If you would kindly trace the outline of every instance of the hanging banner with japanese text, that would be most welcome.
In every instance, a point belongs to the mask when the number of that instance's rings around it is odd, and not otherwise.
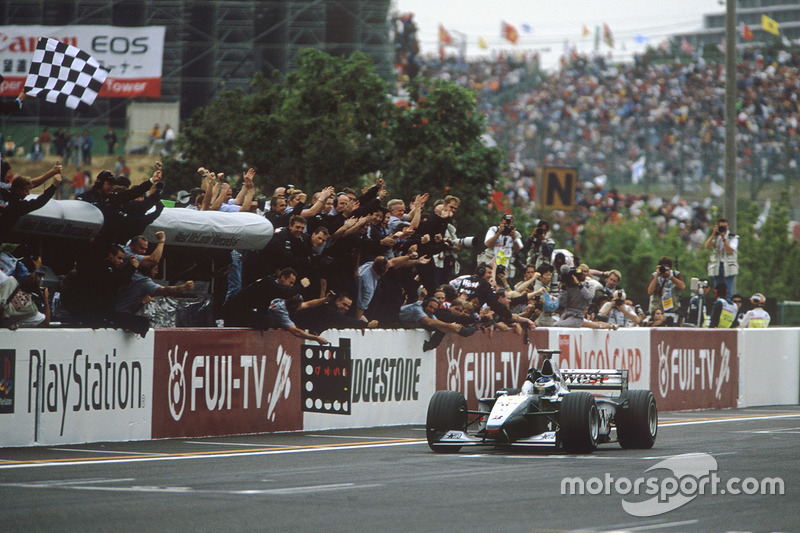
[[[98,95],[101,98],[161,97],[162,60],[164,48],[165,26],[126,27],[99,25],[45,26],[32,25],[28,26],[0,26],[0,74],[3,78],[0,88],[0,96],[17,96],[22,90],[39,37],[50,37],[83,50],[91,55],[110,73]]]

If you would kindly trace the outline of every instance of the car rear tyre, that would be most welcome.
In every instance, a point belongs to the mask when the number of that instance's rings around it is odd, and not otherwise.
[[[656,439],[658,424],[658,413],[654,395],[648,390],[629,390],[621,392],[620,401],[628,400],[628,408],[618,408],[615,417],[617,436],[620,446],[625,449],[651,449]]]
[[[426,435],[429,446],[433,451],[440,453],[455,453],[461,450],[460,446],[441,445],[436,443],[449,431],[454,430],[466,431],[467,422],[467,403],[463,394],[456,391],[436,391],[432,397],[429,404],[426,423]]]
[[[594,398],[590,393],[583,391],[575,391],[564,396],[561,402],[559,432],[559,439],[564,449],[569,453],[590,453],[596,449],[597,445],[600,425],[597,406]]]

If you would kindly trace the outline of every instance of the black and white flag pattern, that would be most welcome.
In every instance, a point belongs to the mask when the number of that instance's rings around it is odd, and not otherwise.
[[[41,37],[38,42],[25,84],[25,91],[28,96],[35,97],[43,95],[46,101],[53,103],[61,103],[75,110],[79,104],[92,105],[108,75],[108,71],[102,68],[96,59],[87,53],[74,46],[66,44],[52,38]]]

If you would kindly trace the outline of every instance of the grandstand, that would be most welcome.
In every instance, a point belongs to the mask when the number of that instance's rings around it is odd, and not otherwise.
[[[800,4],[795,0],[736,0],[736,26],[739,33],[737,41],[740,45],[746,43],[750,46],[759,47],[772,42],[777,38],[784,37],[792,41],[800,38]],[[724,43],[726,11],[722,7],[719,13],[708,14],[704,16],[703,29],[692,32],[675,34],[672,39],[675,44],[685,41],[691,45],[693,50],[700,50],[708,46],[716,47]],[[762,14],[779,23],[780,37],[774,35],[763,30],[761,26]],[[754,35],[752,41],[748,41],[742,38],[743,25],[747,25]]]
[[[186,119],[194,109],[207,103],[220,88],[246,88],[255,71],[270,76],[274,71],[285,72],[290,70],[300,49],[310,47],[322,49],[334,55],[347,55],[356,51],[364,52],[373,58],[380,73],[388,79],[391,74],[392,48],[388,33],[389,0],[299,0],[292,1],[234,0],[205,0],[201,2],[189,0],[6,0],[0,4],[0,25],[11,26],[30,25],[63,26],[67,25],[166,26],[164,46],[160,102],[180,102],[180,118]],[[3,119],[3,124],[47,125],[71,127],[81,125],[124,127],[128,99],[98,99],[92,107],[77,114],[59,106],[44,104],[32,99],[25,104],[23,112]]]

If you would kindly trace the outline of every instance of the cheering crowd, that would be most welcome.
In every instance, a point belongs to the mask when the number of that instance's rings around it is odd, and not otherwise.
[[[360,192],[328,187],[311,195],[290,185],[276,187],[268,203],[255,201],[254,168],[242,174],[241,187],[233,188],[225,175],[199,168],[199,183],[182,207],[190,210],[248,214],[267,218],[275,228],[274,236],[262,250],[231,250],[220,319],[225,326],[286,329],[301,338],[326,343],[318,334],[330,328],[418,327],[434,332],[424,349],[434,348],[448,332],[465,336],[481,331],[511,330],[521,334],[536,326],[614,329],[619,327],[681,325],[713,327],[735,327],[739,321],[754,327],[768,326],[769,316],[744,317],[735,304],[743,298],[733,292],[738,238],[730,234],[723,218],[703,245],[712,251],[717,299],[710,307],[703,297],[710,285],[701,282],[687,312],[680,310],[680,292],[687,287],[668,256],[661,259],[648,285],[648,313],[625,296],[619,270],[597,271],[582,263],[572,251],[553,242],[548,221],[541,220],[526,239],[516,227],[513,215],[505,214],[479,239],[457,237],[458,197],[451,195],[436,199],[424,192],[408,202],[398,198],[389,199],[382,177]],[[196,285],[190,279],[171,286],[154,281],[165,249],[166,233],[156,232],[157,241],[150,243],[141,233],[163,211],[161,167],[157,162],[152,178],[132,187],[126,177],[103,171],[95,178],[92,188],[77,197],[101,210],[105,222],[97,239],[77,246],[74,266],[56,289],[62,311],[58,322],[74,326],[122,328],[145,336],[151,325],[144,310],[155,297],[192,294]],[[4,327],[48,325],[53,297],[41,289],[42,258],[33,253],[22,257],[3,252],[1,290]],[[14,235],[15,220],[49,202],[62,178],[59,164],[35,181],[18,176],[0,190],[5,201],[0,218],[1,237]],[[480,251],[476,272],[459,275],[458,251],[477,245]],[[31,186],[52,179],[50,186],[35,199],[27,199]],[[757,310],[763,307],[764,297],[756,294],[751,301]]]

